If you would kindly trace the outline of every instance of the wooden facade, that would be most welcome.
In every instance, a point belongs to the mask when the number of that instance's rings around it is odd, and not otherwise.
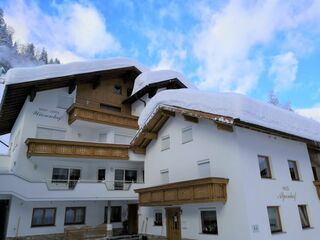
[[[68,109],[69,119],[68,118],[69,124],[71,124],[77,120],[89,121],[90,122],[105,124],[121,127],[129,128],[134,129],[138,129],[137,117],[130,115],[113,112],[109,111],[105,111],[97,109],[87,107],[76,104],[74,104]]]
[[[228,179],[220,178],[215,178],[211,177],[207,178],[185,181],[173,183],[152,187],[134,190],[139,194],[139,204],[142,206],[163,206],[178,205],[192,203],[224,202],[228,201],[227,200],[227,187]]]
[[[27,138],[26,143],[28,148],[27,151],[27,157],[36,156],[59,157],[81,158],[98,159],[106,159],[127,160],[129,159],[129,155],[128,151],[130,146],[128,145],[114,144],[107,144],[95,143],[83,142],[67,141],[57,140],[41,139]]]
[[[319,198],[320,200],[320,181],[318,180],[316,181],[314,181],[314,186],[315,184],[316,190]]]

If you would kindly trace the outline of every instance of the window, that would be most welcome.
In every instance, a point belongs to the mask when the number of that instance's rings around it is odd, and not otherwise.
[[[317,168],[313,166],[312,169],[313,174],[314,178],[315,181],[319,180],[317,170]]]
[[[33,210],[31,227],[48,226],[53,226],[55,225],[56,209],[57,208],[34,208]]]
[[[124,186],[124,183],[136,183],[137,181],[137,170],[132,170],[116,169],[115,172],[115,190],[123,190]]]
[[[52,177],[51,183],[57,183],[68,184],[69,189],[73,189],[80,178],[80,176],[81,170],[79,169],[58,168],[53,168]]]
[[[169,170],[167,169],[163,170],[160,171],[161,176],[161,180],[162,184],[166,184],[169,183]]]
[[[107,133],[100,133],[99,136],[99,142],[106,143],[107,141]]]
[[[307,206],[305,205],[298,205],[299,212],[301,223],[303,229],[308,228],[310,228],[310,224],[307,211]]]
[[[57,106],[57,108],[66,109],[67,109],[73,104],[74,100],[72,97],[66,96],[59,96]]]
[[[218,229],[217,220],[216,211],[212,210],[208,210],[204,211],[201,211],[201,223],[202,233],[207,234],[218,234]]]
[[[65,225],[71,225],[80,224],[84,224],[85,222],[85,215],[86,211],[85,207],[68,207],[66,208],[65,217]]]
[[[161,138],[161,149],[162,151],[166,150],[170,148],[170,136],[168,135]]]
[[[270,227],[271,231],[271,233],[282,232],[282,228],[280,216],[279,209],[280,208],[276,206],[274,207],[267,207],[268,214]]]
[[[183,128],[182,129],[182,143],[187,143],[192,141],[193,140],[192,131],[192,126],[187,127]]]
[[[122,95],[122,86],[119,84],[115,84],[114,86],[113,93],[118,95]]]
[[[105,180],[105,176],[106,170],[104,169],[98,169],[98,181],[104,181]]]
[[[269,158],[266,156],[258,156],[259,161],[259,165],[261,178],[272,178],[270,167]]]
[[[297,165],[296,161],[289,160],[288,162],[289,166],[289,169],[292,180],[297,181],[299,180],[299,177]]]
[[[201,178],[209,177],[211,176],[210,161],[207,159],[199,161],[196,163],[198,164],[199,176]]]
[[[66,130],[59,129],[55,129],[47,127],[39,127],[39,126],[37,127],[36,136],[37,138],[48,139],[59,139],[57,140],[65,139]]]
[[[154,213],[154,226],[161,226],[163,225],[162,218],[162,211],[160,210],[156,210]]]
[[[122,209],[121,206],[112,206],[111,209],[111,214],[110,219],[111,223],[116,222],[121,222]]]

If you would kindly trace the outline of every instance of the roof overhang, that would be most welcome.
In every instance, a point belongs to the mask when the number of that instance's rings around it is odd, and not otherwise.
[[[131,143],[131,147],[135,152],[140,153],[145,153],[146,148],[150,144],[152,140],[156,139],[158,133],[170,117],[174,117],[178,113],[182,115],[186,121],[197,123],[199,119],[204,119],[212,121],[216,123],[218,129],[226,130],[227,131],[232,132],[234,126],[236,126],[268,134],[270,134],[292,140],[306,143],[310,149],[311,148],[320,151],[320,142],[315,141],[290,134],[272,129],[257,125],[242,121],[239,119],[235,119],[231,117],[213,114],[189,109],[172,106],[159,106],[149,118],[142,128],[140,128]]]
[[[117,77],[125,77],[134,79],[142,72],[134,66],[130,67],[126,67],[85,73],[69,75],[65,76],[38,80],[13,84],[6,85],[4,91],[0,107],[0,135],[10,133],[13,126],[22,108],[27,97],[29,96],[32,98],[35,96],[36,92],[67,87],[72,90],[77,84],[84,83],[92,82],[96,81],[97,77],[103,75],[104,79],[112,78]]]

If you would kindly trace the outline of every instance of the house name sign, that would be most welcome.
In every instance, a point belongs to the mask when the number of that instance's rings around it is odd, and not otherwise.
[[[285,187],[282,187],[282,192],[279,193],[278,198],[279,199],[283,200],[281,201],[290,200],[294,200],[295,202],[296,198],[296,192],[293,192],[289,190],[291,189],[287,186],[283,186]]]
[[[63,117],[60,113],[59,111],[54,110],[50,110],[43,108],[39,108],[39,109],[34,111],[33,114],[33,116],[40,117],[48,118],[53,120],[60,121]]]

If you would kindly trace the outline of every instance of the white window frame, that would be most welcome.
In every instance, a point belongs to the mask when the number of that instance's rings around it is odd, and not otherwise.
[[[188,143],[193,141],[193,130],[192,126],[188,126],[181,129],[182,144]],[[184,139],[184,135],[185,137],[184,133],[185,135],[189,130],[191,134],[191,138],[189,139]]]
[[[166,136],[162,136],[161,139],[161,151],[164,151],[170,149],[170,135],[164,135]],[[164,145],[164,143],[167,139],[168,142],[168,146]]]
[[[199,233],[202,234],[212,236],[219,236],[219,229],[218,216],[218,212],[216,207],[211,207],[206,208],[200,208],[198,209],[199,223]],[[216,217],[218,228],[218,234],[213,234],[203,233],[202,230],[202,225],[201,212],[204,211],[215,211],[216,213]]]

